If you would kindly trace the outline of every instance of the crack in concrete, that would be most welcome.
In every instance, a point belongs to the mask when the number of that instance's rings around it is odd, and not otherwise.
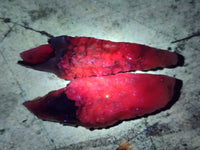
[[[6,26],[7,25],[9,29],[3,36],[3,37],[0,42],[2,42],[11,32],[14,26],[13,24],[12,28],[8,23],[10,22],[10,19],[8,18],[1,18],[0,16],[1,21],[2,19],[5,24],[6,22]]]
[[[45,31],[36,30],[30,27],[19,24],[18,25],[26,29],[31,30],[35,32],[40,33],[42,35],[44,35],[50,38],[54,37],[54,36],[50,34]]]
[[[9,29],[4,35],[3,41],[6,38],[12,30],[15,25],[17,25],[29,30],[31,30],[35,32],[40,33],[42,35],[44,35],[50,38],[54,37],[53,36],[45,31],[42,31],[36,30],[30,27],[20,24],[16,22],[11,21],[11,19],[9,18],[4,18],[0,17],[0,18],[4,23],[8,25]],[[20,83],[14,75],[13,78],[13,79],[18,87],[20,91],[19,95],[25,100],[26,94]],[[41,128],[45,133],[45,137],[48,139],[49,143],[51,146],[52,147],[56,148],[55,144],[50,140],[50,137],[48,133],[43,124],[42,123]],[[11,67],[10,67],[8,62],[2,51],[0,51],[0,55],[1,55],[4,61],[7,66],[9,72],[10,71],[13,75],[15,74]],[[14,25],[11,27],[7,24],[10,23]]]
[[[154,140],[153,141],[152,136],[147,136],[149,137],[152,144],[152,146],[153,150],[156,150],[156,145],[155,147]],[[145,118],[145,121],[144,121],[146,129],[147,129],[151,126],[148,126],[147,119],[149,118]]]
[[[200,36],[200,31],[196,31],[198,32],[191,34],[191,35],[181,39],[173,41],[170,43],[175,43],[188,40],[194,37]]]
[[[0,17],[0,18],[4,23],[8,24],[9,23],[13,23],[11,24],[17,25],[29,30],[39,33],[42,35],[44,35],[50,38],[55,37],[49,33],[45,31],[37,30],[28,26],[21,24],[13,21],[12,22],[10,18],[6,18]],[[6,37],[12,30],[12,28],[8,29],[10,30],[3,36]]]
[[[26,96],[24,91],[18,80],[13,76],[13,78],[15,81],[20,90],[21,91],[19,95],[24,99],[25,99],[25,95]],[[0,55],[1,55],[4,61],[7,66],[8,70],[12,73],[10,74],[14,74],[13,70],[10,68],[9,64],[2,51],[0,51]]]
[[[7,37],[12,30],[12,29],[9,25],[9,29],[4,35],[4,39]]]

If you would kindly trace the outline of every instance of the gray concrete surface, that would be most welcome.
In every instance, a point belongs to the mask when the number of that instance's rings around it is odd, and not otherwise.
[[[98,0],[54,0],[50,1],[46,0],[41,1],[37,0],[0,0],[0,108],[0,149],[5,150],[76,150],[80,149],[87,150],[115,150],[123,140],[128,140],[134,150],[200,150],[200,66],[200,49],[199,45],[200,41],[200,0],[194,0]],[[58,89],[66,85],[68,81],[61,80],[52,74],[37,71],[21,67],[15,63],[20,59],[19,53],[23,51],[37,46],[46,43],[48,37],[38,31],[44,31],[55,36],[63,35],[76,36],[89,36],[107,40],[133,42],[148,45],[154,47],[178,52],[185,57],[185,62],[184,66],[171,69],[165,69],[150,73],[158,73],[173,76],[183,81],[183,85],[180,97],[176,103],[170,108],[157,114],[138,119],[127,121],[108,129],[90,131],[82,127],[77,128],[39,120],[22,106],[23,102],[45,94],[52,90]]]

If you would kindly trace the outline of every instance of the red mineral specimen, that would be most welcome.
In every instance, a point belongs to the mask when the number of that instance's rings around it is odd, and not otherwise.
[[[55,37],[49,40],[49,45],[44,45],[40,47],[26,51],[21,54],[22,61],[19,62],[19,63],[32,68],[45,71],[52,72],[64,79],[71,79],[80,77],[97,76],[115,74],[119,72],[125,72],[133,70],[146,70],[155,68],[160,67],[165,67],[169,66],[176,65],[178,60],[177,54],[169,51],[156,49],[143,45],[133,43],[121,42],[114,42],[87,37],[76,37],[63,36],[59,37]],[[49,53],[52,51],[53,55]]]
[[[178,55],[175,53],[157,49],[138,44],[122,42],[113,42],[87,37],[77,37],[61,36],[50,39],[48,44],[37,47],[21,53],[20,57],[24,60],[19,62],[20,65],[38,70],[55,73],[59,77],[65,79],[73,79],[65,88],[51,92],[46,95],[24,103],[27,108],[39,118],[45,120],[59,122],[63,124],[76,126],[79,125],[89,128],[100,128],[110,126],[121,120],[132,118],[146,114],[148,114],[165,107],[172,98],[173,98],[176,79],[162,75],[123,73],[118,73],[136,70],[147,70],[160,67],[165,67],[175,65],[178,63]]]
[[[48,46],[50,45],[41,45],[41,46],[31,49],[27,51],[22,52],[20,55],[23,60],[24,61],[31,64],[36,64],[41,63],[45,61],[46,61],[46,60],[53,51],[53,49]]]
[[[176,80],[177,79],[162,75],[141,74],[129,73],[119,73],[119,74],[107,76],[96,77],[92,77],[80,78],[72,80],[67,86],[67,87],[60,90],[51,92],[43,97],[36,98],[35,100],[26,102],[24,104],[27,108],[39,118],[45,120],[54,121],[59,122],[63,124],[81,125],[87,128],[94,128],[105,127],[110,126],[116,123],[117,121],[132,118],[153,112],[166,106],[166,105],[172,98],[174,94],[174,88]]]

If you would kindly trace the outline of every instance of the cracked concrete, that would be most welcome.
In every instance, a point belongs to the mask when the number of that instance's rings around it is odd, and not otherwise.
[[[123,140],[128,140],[134,150],[200,150],[200,113],[199,109],[200,105],[200,75],[199,71],[200,61],[200,50],[199,46],[200,40],[200,28],[199,24],[200,12],[200,2],[197,0],[171,0],[163,1],[145,0],[141,1],[137,0],[117,0],[113,1],[109,0],[103,0],[99,1],[93,0],[66,0],[40,1],[34,0],[30,1],[22,0],[0,0],[0,65],[1,63],[0,74],[0,149],[5,150],[35,150],[39,149],[50,150],[76,150],[80,149],[89,150],[111,150],[116,149]],[[62,35],[77,36],[89,36],[107,40],[133,42],[147,45],[158,48],[167,49],[182,54],[185,58],[184,66],[171,69],[163,69],[152,73],[158,73],[173,76],[183,81],[180,98],[172,107],[157,114],[151,115],[147,117],[126,121],[118,125],[108,129],[90,131],[82,127],[77,128],[39,120],[35,117],[21,105],[24,101],[32,99],[38,96],[42,96],[52,90],[55,90],[65,86],[69,81],[64,81],[49,73],[41,72],[21,67],[15,63],[20,60],[19,53],[23,51],[45,43],[51,35],[56,36]]]

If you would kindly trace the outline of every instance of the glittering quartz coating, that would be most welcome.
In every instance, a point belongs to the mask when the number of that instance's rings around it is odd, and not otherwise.
[[[70,80],[71,79],[80,77],[97,76],[108,75],[115,74],[121,72],[125,72],[133,70],[147,70],[160,67],[165,67],[169,66],[176,65],[178,60],[177,54],[172,52],[166,51],[139,44],[124,42],[114,42],[88,37],[77,37],[61,36],[59,37],[55,37],[49,40],[49,44],[43,45],[21,53],[20,55],[23,60],[19,62],[26,66],[39,70],[45,71],[52,72],[61,78]]]
[[[153,112],[166,106],[166,105],[172,98],[174,94],[174,88],[176,80],[177,79],[162,75],[141,74],[129,73],[118,73],[120,74],[105,76],[97,77],[93,77],[79,78],[72,80],[67,86],[67,87],[60,90],[51,92],[45,96],[37,98],[32,101],[28,101],[23,104],[40,119],[59,122],[63,124],[81,125],[87,128],[94,128],[105,127],[110,126],[116,123],[117,121],[132,118]]]

